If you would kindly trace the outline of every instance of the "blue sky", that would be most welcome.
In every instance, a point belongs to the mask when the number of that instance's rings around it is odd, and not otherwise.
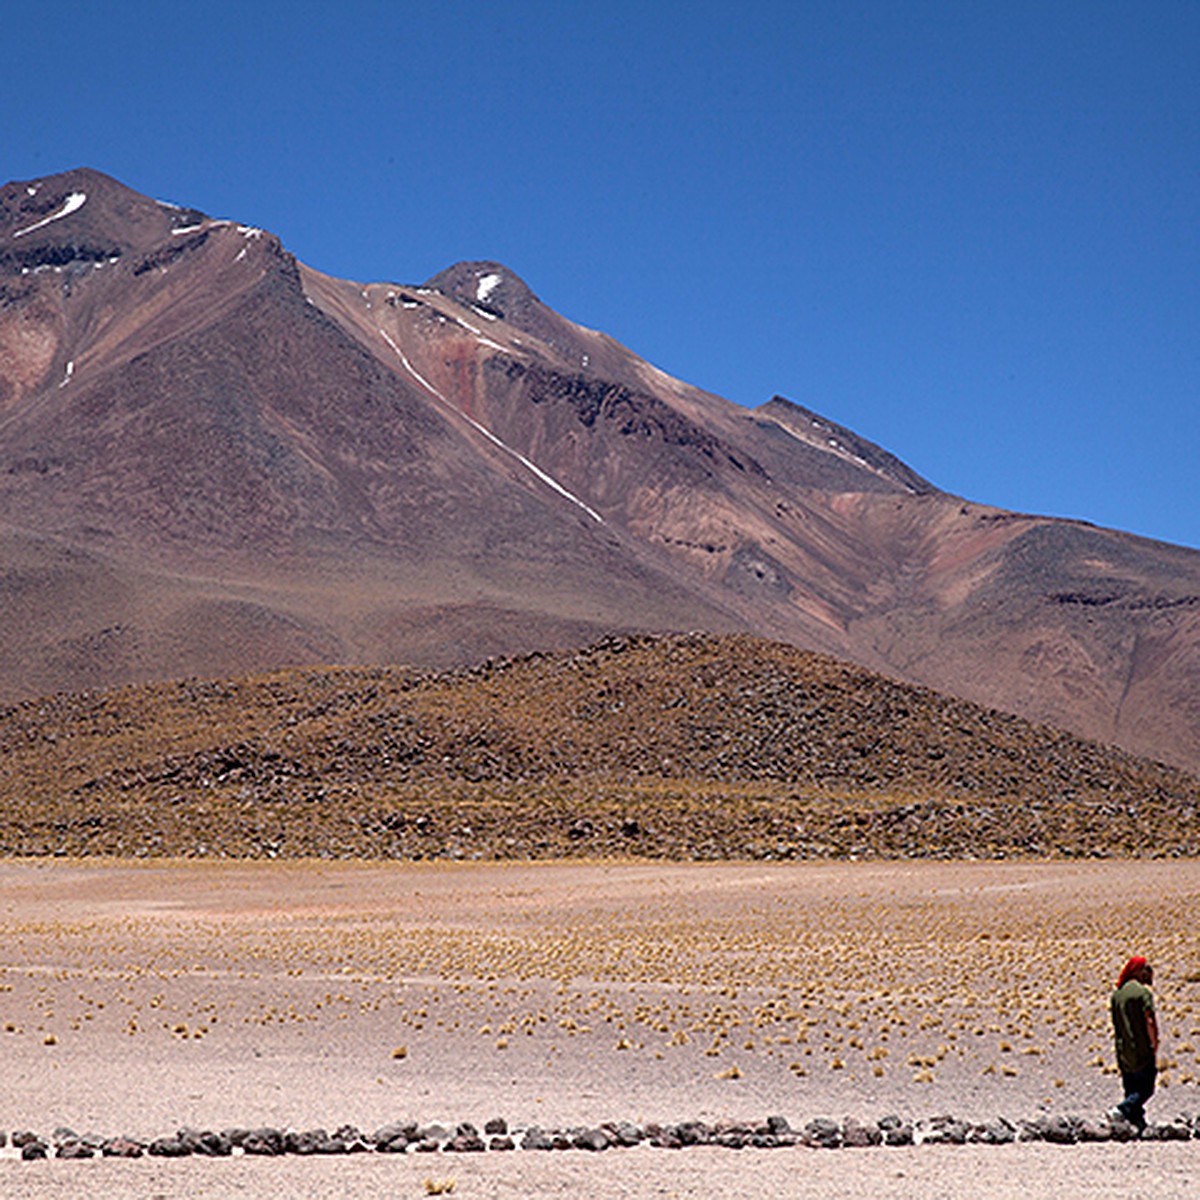
[[[1074,517],[1200,548],[1200,2],[831,0],[827,3],[454,3],[66,3],[6,12],[0,177],[26,179],[79,165],[95,166],[148,194],[270,228],[307,264],[346,278],[418,282],[461,258],[502,260],[559,312],[611,334],[667,371],[748,406],[783,393],[888,448],[943,489],[1007,508]]]

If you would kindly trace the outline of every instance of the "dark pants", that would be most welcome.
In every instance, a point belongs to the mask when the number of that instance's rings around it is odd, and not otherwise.
[[[1157,1067],[1153,1065],[1140,1071],[1122,1074],[1122,1083],[1126,1098],[1117,1106],[1117,1110],[1141,1132],[1146,1126],[1144,1107],[1155,1091]]]

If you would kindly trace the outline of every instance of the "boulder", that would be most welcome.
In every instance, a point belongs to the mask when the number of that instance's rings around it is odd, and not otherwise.
[[[520,1143],[523,1150],[552,1150],[552,1140],[542,1129],[536,1126],[531,1126],[525,1132]]]
[[[151,1142],[147,1151],[151,1156],[172,1158],[188,1156],[192,1153],[188,1145],[176,1137],[161,1137]]]
[[[276,1156],[283,1154],[285,1140],[282,1131],[271,1127],[262,1127],[249,1132],[242,1142],[242,1148],[247,1155]]]
[[[116,1137],[105,1142],[102,1148],[102,1154],[107,1157],[126,1158],[137,1158],[143,1156],[144,1148],[142,1144],[126,1137]]]
[[[585,1129],[576,1132],[572,1137],[572,1143],[575,1148],[598,1152],[608,1149],[612,1143],[606,1134],[601,1129]]]
[[[806,1144],[819,1148],[834,1149],[841,1147],[842,1142],[842,1131],[838,1122],[827,1118],[815,1118],[807,1123],[802,1130]]]
[[[866,1125],[851,1117],[847,1117],[843,1122],[842,1127],[843,1145],[850,1148],[862,1148],[878,1146],[882,1144],[883,1138],[883,1131],[876,1125]]]

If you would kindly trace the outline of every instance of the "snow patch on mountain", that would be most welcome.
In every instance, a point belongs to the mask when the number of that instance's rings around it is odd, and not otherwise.
[[[581,509],[596,522],[604,524],[603,518],[593,509],[536,465],[504,442],[484,426],[463,412],[418,372],[401,349],[385,330],[379,329],[380,334],[396,354],[407,371],[428,391],[444,405],[467,422],[476,430],[500,449],[511,456],[545,484]]]
[[[794,439],[804,444],[823,451],[866,470],[879,477],[894,483],[899,482],[889,472],[870,462],[841,443],[837,438],[825,437],[823,446],[818,438],[806,436],[783,421],[775,421],[776,426]],[[809,422],[814,429],[828,432],[829,426],[818,420],[813,419]],[[899,483],[909,495],[916,495],[916,489],[905,483]]]
[[[76,192],[69,195],[63,203],[59,210],[47,217],[12,234],[12,238],[23,236],[71,214],[78,210],[86,202],[87,194],[82,192]]]
[[[488,337],[482,331],[463,319],[457,317],[457,323],[476,337],[482,344],[502,352],[507,349]]]
[[[476,300],[481,302],[486,301],[488,297],[502,281],[502,276],[497,273],[488,273],[479,278],[476,291]]]

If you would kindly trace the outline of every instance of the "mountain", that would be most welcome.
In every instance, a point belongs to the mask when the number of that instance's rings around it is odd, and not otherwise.
[[[78,170],[0,188],[0,596],[6,635],[0,642],[0,700],[183,675],[226,676],[300,663],[400,663],[443,668],[495,655],[582,645],[612,630],[750,632],[803,647],[1200,771],[1200,553],[1074,522],[1006,512],[950,496],[866,439],[780,396],[751,411],[667,376],[616,342],[557,315],[503,264],[461,262],[419,286],[341,281],[298,264],[272,233],[151,200],[92,170]]]

